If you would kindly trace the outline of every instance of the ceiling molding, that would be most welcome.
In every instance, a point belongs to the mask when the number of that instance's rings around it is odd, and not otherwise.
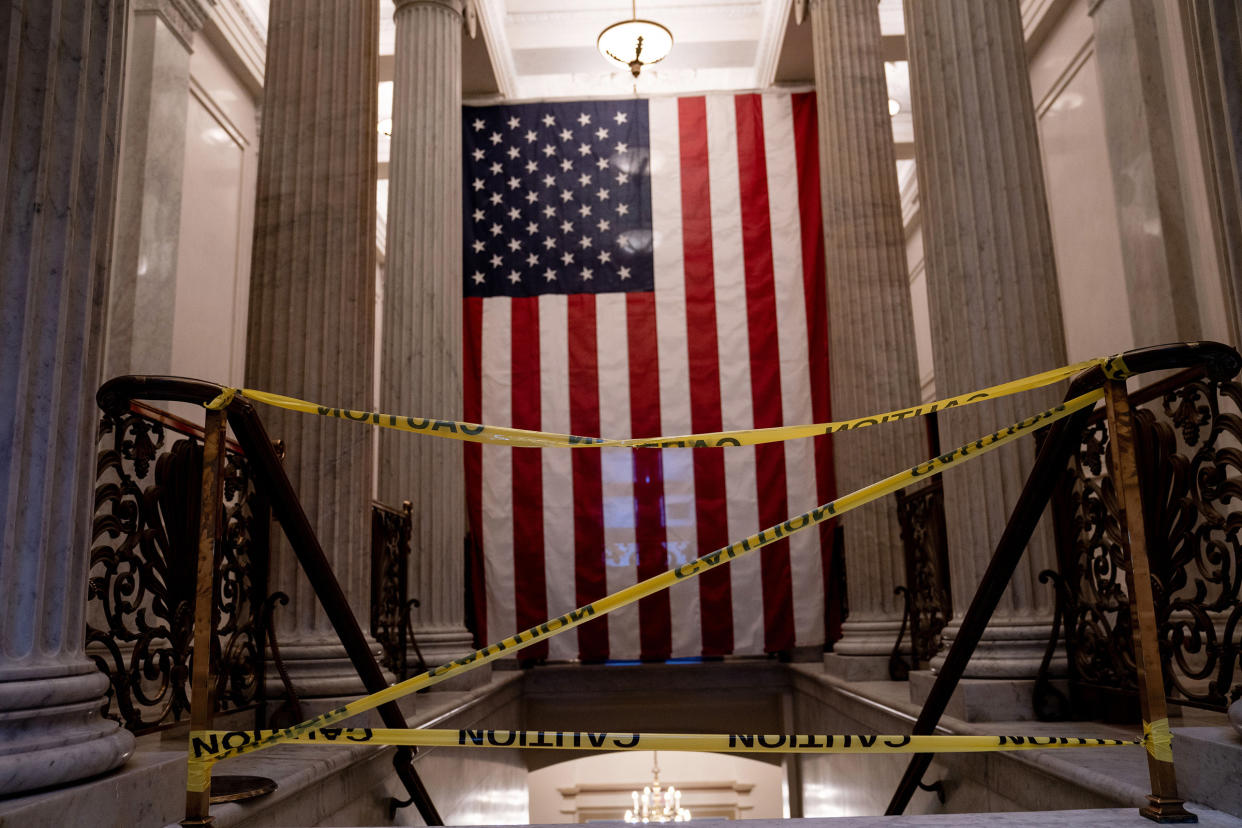
[[[477,12],[478,26],[482,33],[500,94],[505,98],[512,98],[516,96],[517,82],[517,74],[505,27],[505,15],[501,7],[501,0],[474,0],[474,6]]]
[[[755,63],[755,74],[754,87],[761,89],[769,88],[774,82],[791,7],[791,0],[765,0],[762,26],[760,32]]]
[[[709,3],[675,4],[664,3],[652,4],[644,2],[641,17],[658,20],[687,18],[700,21],[705,13],[713,17],[728,19],[753,17],[760,13],[765,4],[764,0],[713,0]],[[602,8],[590,7],[552,11],[511,12],[504,16],[508,25],[517,26],[555,24],[573,20],[620,19],[630,19],[631,6],[618,4],[615,8]]]

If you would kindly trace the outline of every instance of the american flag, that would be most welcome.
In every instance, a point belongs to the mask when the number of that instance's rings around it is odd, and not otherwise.
[[[829,421],[826,314],[814,94],[773,93],[463,108],[465,419],[494,425],[607,437],[641,437]],[[476,619],[483,642],[497,640],[690,560],[833,497],[829,437],[806,441],[731,449],[544,449],[465,445],[467,504],[476,551]],[[824,642],[824,590],[832,530],[810,530],[526,650],[523,658],[625,660],[775,652]]]

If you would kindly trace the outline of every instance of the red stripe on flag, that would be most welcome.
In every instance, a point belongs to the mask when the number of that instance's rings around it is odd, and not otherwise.
[[[472,578],[470,599],[475,619],[474,637],[476,646],[481,648],[487,640],[486,587],[484,578],[483,527],[481,509],[482,445],[474,443],[465,443],[463,447],[464,477],[468,523],[474,542],[471,547]],[[483,298],[467,297],[463,301],[463,417],[467,422],[481,422],[482,311]]]
[[[705,97],[679,98],[678,103],[681,166],[682,224],[692,431],[711,432],[722,429],[720,375],[718,355],[708,147]],[[724,464],[723,449],[693,449],[697,547],[699,555],[726,546],[729,542]],[[731,578],[726,567],[711,569],[699,576],[703,655],[707,657],[729,655],[733,650]]]
[[[601,461],[600,451],[577,450],[571,452],[572,464],[574,519],[574,555],[576,602],[580,607],[607,595]],[[600,430],[598,356],[596,337],[596,306],[594,294],[569,294],[567,298],[568,354],[570,401],[570,432],[586,436],[599,436]],[[602,616],[578,627],[579,656],[582,661],[600,661],[609,658],[608,619]]]
[[[762,105],[761,96],[753,94],[735,97],[743,243],[751,369],[752,402],[756,429],[783,425],[778,334]],[[795,642],[792,585],[788,540],[779,540],[761,551],[766,652],[792,648]],[[787,482],[784,444],[777,443],[755,446],[759,517],[761,526],[771,526],[788,518]]]
[[[513,448],[512,453],[513,534],[514,578],[516,625],[519,631],[540,623],[548,618],[544,551],[541,448]],[[541,428],[539,305],[537,296],[511,299],[511,372],[512,427],[536,430]],[[523,660],[547,659],[547,642],[540,641],[527,648],[520,656]]]
[[[656,437],[661,435],[659,367],[655,303],[654,293],[637,292],[627,294],[626,304],[631,424],[631,437]],[[662,453],[659,449],[637,449],[632,452],[636,540],[638,549],[637,578],[641,581],[664,572],[669,566],[665,525]],[[662,591],[639,601],[641,656],[643,660],[664,660],[670,657],[672,645],[671,613],[668,591]]]
[[[797,164],[799,210],[801,221],[803,276],[807,318],[812,408],[815,422],[826,422],[832,419],[830,399],[825,259],[818,151],[818,130],[815,92],[792,94],[792,103]],[[821,504],[836,499],[832,436],[825,435],[813,438],[818,498]],[[839,609],[826,605],[833,592],[831,588],[831,569],[835,520],[820,525],[820,533],[826,617],[836,620],[826,624],[827,641],[832,642],[839,637]]]

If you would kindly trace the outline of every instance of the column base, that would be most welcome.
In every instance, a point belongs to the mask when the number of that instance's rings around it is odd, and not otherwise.
[[[990,622],[964,670],[963,677],[985,679],[1034,679],[1038,674],[1050,638],[1051,622],[1051,618],[1045,620],[1009,622],[1003,619],[994,619]],[[939,654],[930,661],[932,672],[939,672],[959,630],[959,624],[955,621],[945,628],[943,636],[944,644]],[[1059,642],[1050,665],[1051,676],[1065,676],[1068,668],[1063,644]]]
[[[968,722],[991,722],[1034,721],[1038,719],[1034,702],[1035,679],[975,679],[963,678],[959,682],[945,710],[946,715]],[[919,705],[924,704],[938,675],[930,670],[911,671],[909,678],[910,701]],[[1063,679],[1052,680],[1052,686],[1068,695],[1068,682]]]
[[[433,669],[476,651],[471,633],[463,628],[448,628],[421,629],[415,628],[414,635],[428,668]],[[485,664],[430,687],[428,691],[461,691],[473,689],[487,684],[491,680],[492,664]],[[417,655],[412,645],[407,654],[412,663],[416,663]]]
[[[122,765],[134,751],[134,736],[116,723],[100,716],[109,681],[91,662],[83,661],[69,667],[60,666],[53,674],[14,670],[0,671],[0,796],[64,785],[104,773]]]
[[[344,646],[337,641],[282,643],[277,636],[281,658],[299,700],[345,697],[351,699],[366,695],[368,691],[353,664],[347,656]],[[279,698],[284,692],[281,678],[273,661],[268,661],[266,675],[269,698]],[[368,637],[368,643],[378,663],[382,654],[382,647]],[[390,685],[395,677],[385,669],[384,678]]]
[[[848,681],[865,681],[890,680],[889,664],[893,648],[901,627],[901,619],[887,619],[846,621],[842,627],[842,638],[834,644],[832,652],[824,655],[825,670],[830,674]],[[900,652],[908,657],[910,651],[908,633]]]

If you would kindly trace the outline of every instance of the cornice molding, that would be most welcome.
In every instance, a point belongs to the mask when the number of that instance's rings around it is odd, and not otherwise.
[[[764,9],[762,27],[760,31],[756,53],[754,86],[759,89],[765,89],[773,84],[784,40],[784,36],[791,10],[792,0],[769,0]]]
[[[513,52],[508,42],[503,9],[497,0],[472,0],[472,4],[477,13],[478,25],[482,33],[499,91],[503,98],[511,99],[517,96],[517,73],[513,57]]]
[[[234,69],[244,84],[256,98],[262,95],[266,55],[266,31],[241,0],[213,0],[215,5],[204,32],[225,59]]]
[[[217,0],[135,0],[133,7],[135,15],[154,15],[160,18],[188,51],[192,51],[193,39],[195,33],[204,27]]]

